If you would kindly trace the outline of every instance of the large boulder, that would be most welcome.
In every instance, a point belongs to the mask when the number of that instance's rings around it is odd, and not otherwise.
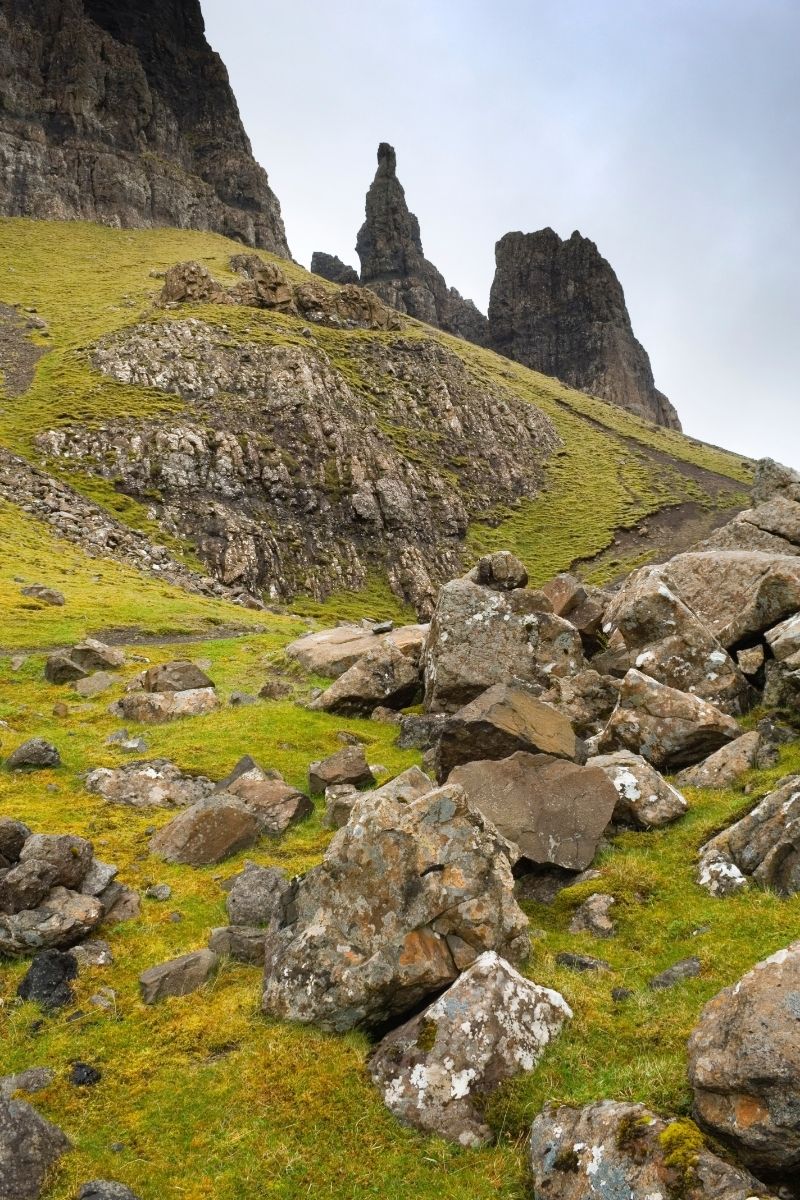
[[[677,780],[683,786],[702,788],[726,788],[757,764],[762,739],[757,729],[743,734],[732,742],[716,751],[701,762],[680,772]]]
[[[444,781],[454,766],[477,759],[503,759],[519,750],[549,754],[573,761],[581,760],[584,748],[573,730],[569,719],[556,709],[524,690],[497,684],[487,690],[452,716],[443,727],[435,748],[437,779]]]
[[[70,1149],[70,1142],[60,1129],[39,1115],[32,1106],[22,1101],[7,1098],[0,1094],[0,1200],[37,1200],[44,1184],[46,1174],[62,1155]]]
[[[635,571],[625,582],[606,610],[604,631],[618,629],[625,641],[628,650],[635,655],[636,669],[678,690],[695,694],[730,712],[741,713],[749,706],[750,687],[734,661],[703,622],[664,582],[661,567],[648,566]]]
[[[20,863],[40,862],[49,864],[55,870],[54,884],[70,888],[79,888],[92,863],[93,855],[92,843],[85,839],[74,835],[32,834],[25,842],[20,852]]]
[[[155,759],[148,761],[135,761],[115,769],[97,768],[87,775],[85,785],[88,791],[99,795],[110,802],[136,808],[155,807],[186,807],[211,794],[215,785],[205,777],[185,774],[174,764],[166,759]]]
[[[535,1068],[547,1046],[552,1042],[572,1013],[562,995],[527,980],[494,952],[485,952],[471,965],[446,992],[424,1011],[384,1037],[371,1056],[368,1069],[388,1108],[403,1122],[468,1147],[488,1143],[493,1137],[484,1117],[485,1102],[503,1081]]]
[[[623,680],[619,702],[599,740],[598,750],[603,753],[619,749],[628,749],[642,756],[658,769],[675,769],[693,764],[739,736],[741,731],[734,719],[706,701],[663,684],[635,669],[630,669]]]
[[[665,1121],[640,1104],[605,1100],[577,1109],[569,1107],[547,1107],[533,1122],[530,1144],[530,1162],[535,1200],[725,1200],[765,1200],[770,1193],[748,1171],[730,1164],[708,1149],[699,1130],[687,1119]]]
[[[12,914],[0,914],[0,953],[12,956],[28,954],[42,949],[70,947],[88,935],[104,918],[104,905],[98,898],[86,896],[66,888],[59,886],[51,889],[37,907]]]
[[[46,660],[44,674],[46,680],[54,684],[62,684],[86,678],[89,673],[73,660],[69,654],[61,651],[49,654]]]
[[[608,754],[596,756],[587,760],[587,766],[602,769],[615,788],[618,796],[613,815],[614,822],[641,829],[658,828],[676,820],[687,811],[687,802],[680,792],[665,780],[646,759],[627,750],[621,750]]]
[[[551,604],[542,593],[522,588],[506,591],[480,585],[465,577],[451,582],[440,589],[423,656],[425,683],[425,707],[429,712],[454,711],[472,700],[487,688],[500,683],[533,683],[546,686],[551,676],[572,675],[585,666],[580,636],[571,624],[551,612]]]
[[[504,759],[475,761],[455,767],[448,782],[462,786],[470,803],[494,823],[507,839],[518,846],[522,855],[536,864],[551,865],[577,871],[585,869],[593,859],[599,842],[612,817],[617,801],[617,792],[603,771],[546,755],[518,752]]]
[[[122,650],[108,645],[96,639],[87,638],[69,651],[69,657],[85,672],[104,671],[118,668],[124,664],[125,656]]]
[[[495,828],[468,804],[462,788],[447,785],[409,803],[367,797],[355,807],[349,823],[335,835],[320,865],[299,880],[281,921],[275,921],[267,936],[263,1002],[264,1012],[339,1032],[357,1027],[374,1028],[401,1015],[450,984],[485,950],[494,950],[514,962],[526,956],[529,944],[527,920],[514,899],[510,848]]]
[[[362,625],[344,624],[333,628],[307,634],[288,645],[284,653],[299,662],[307,671],[334,678],[338,677],[351,667],[368,652],[391,645],[400,651],[415,663],[419,661],[429,626],[425,624],[403,626],[378,635]]]
[[[734,985],[723,990],[706,1005],[689,1041],[689,1080],[694,1092],[694,1112],[700,1123],[735,1152],[745,1164],[764,1178],[796,1183],[800,1172],[800,983],[800,941],[759,963]]]
[[[413,702],[420,685],[420,672],[415,662],[390,643],[366,653],[308,706],[312,709],[352,715],[367,715],[379,705],[401,708]]]
[[[711,839],[700,849],[698,881],[714,895],[728,894],[744,886],[748,878],[785,896],[800,892],[800,776],[796,775],[787,778],[743,818]]]
[[[159,693],[166,692],[181,692],[215,687],[213,682],[203,670],[189,660],[176,660],[150,667],[144,673],[142,685],[145,692]]]
[[[262,831],[262,820],[242,799],[222,793],[197,802],[177,815],[150,839],[150,849],[152,853],[170,862],[196,866],[218,863],[238,852],[251,846],[257,841]]]
[[[221,705],[214,688],[199,688],[190,690],[155,692],[132,692],[125,695],[110,709],[111,713],[131,722],[154,724],[162,724],[178,718],[203,715],[213,711]]]

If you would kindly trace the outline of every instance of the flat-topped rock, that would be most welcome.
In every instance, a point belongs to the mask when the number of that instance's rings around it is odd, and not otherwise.
[[[307,634],[289,644],[284,651],[288,657],[296,659],[307,671],[336,679],[354,665],[362,657],[379,646],[392,645],[413,661],[418,660],[429,628],[427,624],[403,626],[377,635],[360,625],[347,624]]]

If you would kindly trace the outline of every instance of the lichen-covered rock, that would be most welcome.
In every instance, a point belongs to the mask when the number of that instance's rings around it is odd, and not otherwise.
[[[680,792],[665,780],[645,758],[626,749],[587,759],[587,766],[596,767],[604,771],[616,789],[618,797],[613,816],[614,822],[644,829],[661,827],[677,819],[687,811],[687,802]]]
[[[0,1093],[0,1199],[5,1200],[38,1200],[47,1173],[60,1157],[72,1147],[69,1140],[60,1129],[39,1115],[33,1107],[24,1101],[7,1098]]]
[[[241,926],[266,926],[274,918],[289,888],[289,882],[284,871],[277,868],[267,868],[248,862],[235,880],[227,896],[226,907],[231,924]]]
[[[361,625],[342,624],[329,629],[309,633],[289,644],[285,649],[286,656],[297,660],[307,671],[326,676],[337,678],[353,666],[366,654],[376,649],[391,646],[399,650],[413,661],[418,663],[429,628],[427,624],[404,626],[379,634]]]
[[[715,1137],[732,1148],[739,1158],[765,1178],[795,1183],[800,1165],[800,1040],[797,1027],[800,1020],[800,942],[796,942],[759,963],[732,987],[725,988],[706,1005],[689,1041],[689,1080],[694,1092],[694,1110],[697,1118]]]
[[[615,898],[608,894],[596,893],[584,901],[576,910],[570,922],[569,933],[588,933],[596,937],[611,937],[615,932],[614,922],[610,914],[616,902]]]
[[[529,1157],[536,1200],[668,1200],[672,1197],[694,1200],[769,1200],[770,1192],[746,1170],[730,1164],[708,1149],[698,1128],[684,1119],[665,1121],[642,1105],[605,1100],[578,1109],[567,1107],[548,1107],[533,1121]]]
[[[448,781],[463,788],[470,803],[492,821],[506,838],[517,846],[524,857],[539,865],[549,864],[576,871],[584,870],[593,860],[599,841],[610,821],[617,801],[617,793],[603,772],[544,754],[518,752],[499,761],[481,760],[454,767]]]
[[[611,714],[619,698],[620,685],[617,679],[591,669],[566,677],[554,677],[548,690],[542,694],[542,699],[564,714],[569,720],[578,736],[586,739],[601,731]]]
[[[680,772],[677,779],[681,785],[702,788],[724,788],[730,786],[747,771],[756,765],[762,740],[761,735],[756,729],[743,734],[732,742],[716,751],[701,762]]]
[[[521,560],[509,551],[497,551],[481,557],[476,565],[467,577],[477,583],[496,590],[509,591],[526,587],[528,583],[528,572]]]
[[[424,652],[425,706],[428,712],[455,711],[495,684],[533,683],[546,686],[552,676],[573,676],[585,666],[580,636],[570,623],[548,611],[550,603],[542,593],[523,588],[503,590],[481,585],[466,578],[452,581],[440,590]]]
[[[500,1083],[521,1073],[533,1071],[546,1048],[573,1014],[561,994],[527,980],[494,952],[485,952],[427,1009],[383,1038],[369,1059],[369,1071],[388,1108],[405,1123],[468,1147],[488,1143],[493,1136],[483,1116],[486,1102]]]
[[[533,233],[510,232],[496,243],[496,269],[489,302],[490,345],[498,352],[576,388],[601,397],[650,421],[675,429],[682,428],[675,409],[666,396],[656,389],[648,354],[634,336],[621,285],[609,263],[600,254],[595,244],[577,231],[564,241],[549,227]]]
[[[134,808],[153,807],[186,807],[211,794],[215,785],[205,777],[185,774],[173,763],[166,759],[154,759],[147,761],[136,761],[118,768],[98,768],[88,773],[85,784],[88,791],[100,795],[111,803],[129,806]]]
[[[68,656],[85,671],[113,670],[122,666],[125,660],[124,652],[118,648],[110,646],[97,639],[87,637],[82,641],[71,648]]]
[[[10,770],[27,768],[32,769],[45,769],[61,766],[61,758],[58,749],[51,743],[40,737],[35,737],[28,740],[18,747],[9,755],[5,765]]]
[[[714,837],[702,847],[699,853],[698,882],[714,895],[725,895],[744,886],[748,878],[785,896],[800,892],[800,776],[790,776],[740,820]]]
[[[41,949],[69,947],[82,939],[100,923],[104,915],[104,904],[98,899],[59,886],[52,888],[36,908],[23,910],[15,914],[0,914],[0,954],[15,955],[29,954]]]
[[[519,750],[549,754],[575,762],[583,757],[583,749],[567,717],[550,705],[538,699],[527,691],[498,684],[488,689],[449,718],[443,727],[435,747],[437,778],[442,782],[458,764],[479,759],[499,759],[508,757]]]
[[[123,696],[108,710],[128,721],[152,724],[163,724],[176,719],[203,715],[213,711],[220,706],[220,701],[214,689],[209,687],[188,690],[155,692],[132,692]]]
[[[449,984],[485,950],[493,950],[515,962],[526,956],[529,942],[527,920],[514,899],[509,847],[497,830],[469,805],[461,788],[446,786],[408,803],[367,797],[354,808],[349,823],[334,836],[321,864],[299,880],[283,917],[269,929],[266,948],[263,1002],[264,1012],[337,1031],[358,1027],[375,1028],[410,1009]]]
[[[389,643],[384,647],[370,650],[309,705],[311,709],[351,715],[367,715],[380,704],[399,709],[414,702],[421,680],[419,668],[412,659]]]
[[[740,728],[734,719],[706,701],[658,682],[635,669],[630,669],[623,680],[619,702],[599,740],[598,750],[602,753],[625,748],[643,756],[657,769],[673,769],[691,765],[740,736]]]

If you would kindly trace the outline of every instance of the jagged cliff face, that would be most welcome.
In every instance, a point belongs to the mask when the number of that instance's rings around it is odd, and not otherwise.
[[[253,158],[224,65],[207,43],[198,0],[0,0],[0,211],[1,215],[57,219],[87,219],[124,227],[168,225],[218,231],[247,244],[290,256],[278,202],[263,170]]]
[[[359,275],[355,269],[342,261],[338,256],[316,251],[312,254],[311,267],[311,272],[334,283],[341,284],[359,284]]]
[[[496,271],[489,304],[490,341],[494,350],[588,393],[602,397],[646,419],[674,429],[682,428],[676,411],[665,395],[656,389],[648,355],[634,336],[621,285],[609,263],[601,256],[595,244],[577,232],[564,241],[550,228],[529,234],[507,233],[496,245]]]
[[[396,154],[391,146],[383,142],[378,149],[378,170],[366,197],[366,219],[358,234],[356,247],[361,263],[361,283],[373,290],[385,303],[433,326],[482,345],[487,343],[487,321],[472,302],[461,297],[455,289],[449,288],[440,272],[424,257],[418,220],[409,210],[403,188],[396,175]]]

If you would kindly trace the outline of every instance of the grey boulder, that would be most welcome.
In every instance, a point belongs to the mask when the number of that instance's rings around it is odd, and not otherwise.
[[[0,1093],[0,1200],[38,1200],[46,1174],[62,1155],[70,1149],[70,1142],[60,1129],[40,1116],[32,1106],[25,1102],[6,1098]]]
[[[257,841],[262,831],[262,823],[259,817],[243,800],[224,792],[199,801],[179,813],[150,839],[150,849],[152,853],[170,862],[196,866],[218,863],[238,852],[251,846]]]
[[[43,738],[35,737],[25,742],[9,755],[5,765],[9,770],[26,768],[37,769],[43,769],[61,766],[61,759],[58,749]]]
[[[205,777],[186,774],[167,759],[154,759],[147,761],[135,761],[118,768],[97,768],[87,775],[85,785],[88,791],[101,796],[111,803],[129,806],[135,808],[158,807],[187,807],[214,792],[214,784]]]
[[[772,889],[786,897],[800,892],[800,776],[790,776],[784,780],[743,818],[715,836],[702,846],[699,853],[698,882],[714,895],[725,895],[744,887],[749,877],[760,886]]]
[[[615,788],[618,797],[613,816],[614,822],[642,829],[662,827],[681,817],[687,810],[687,802],[680,792],[665,780],[645,758],[628,750],[621,750],[608,754],[596,756],[587,760],[587,765],[603,770]]]

